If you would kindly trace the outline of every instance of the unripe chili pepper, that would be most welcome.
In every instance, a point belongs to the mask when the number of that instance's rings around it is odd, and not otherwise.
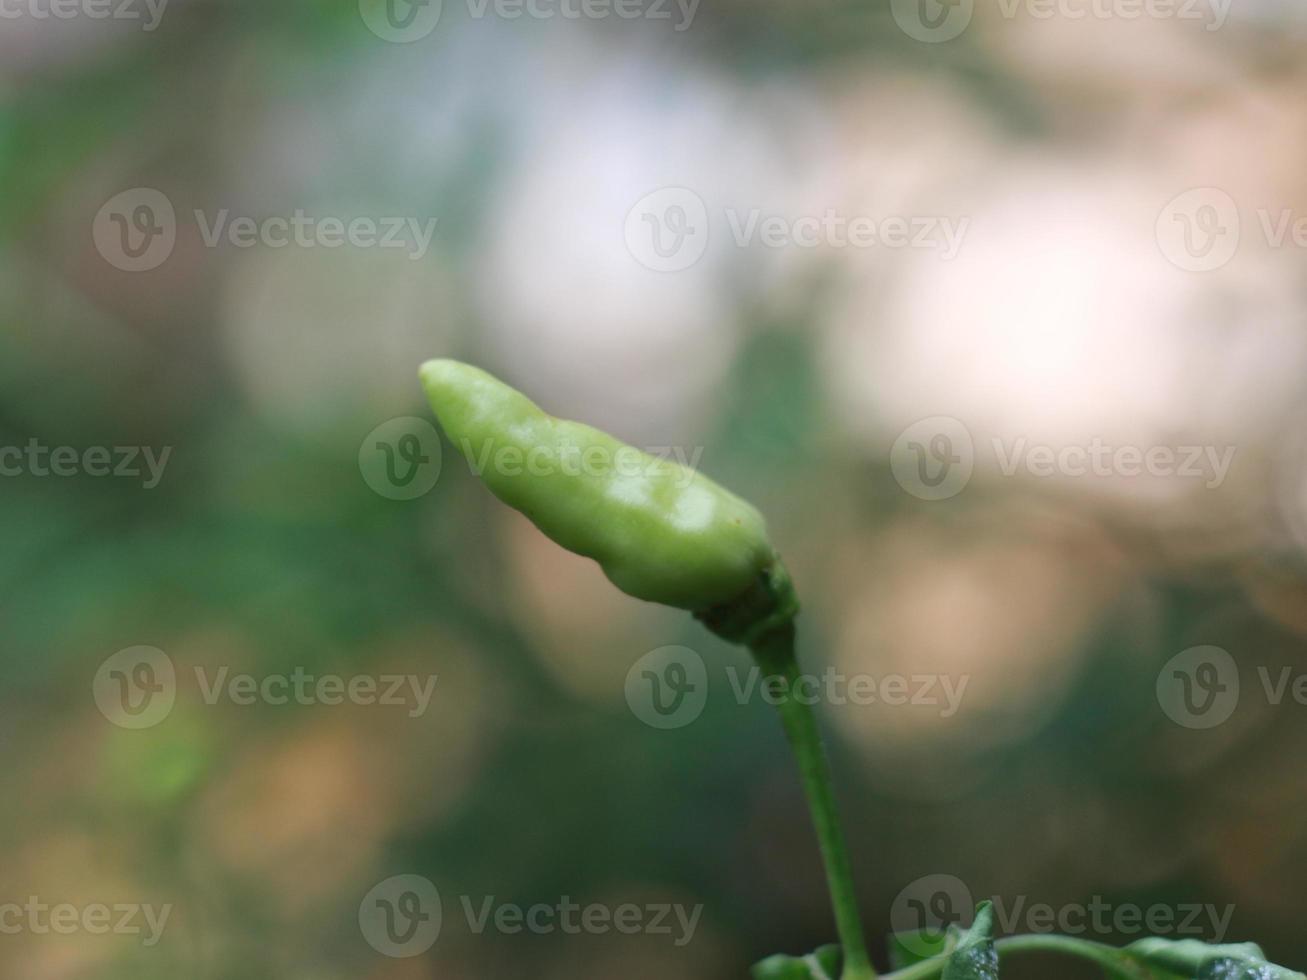
[[[615,586],[637,598],[691,610],[725,638],[748,644],[794,617],[798,605],[784,569],[768,537],[764,519],[757,509],[705,476],[678,463],[654,457],[586,424],[551,417],[519,392],[484,371],[458,361],[441,359],[425,362],[420,371],[424,388],[442,427],[497,497],[524,514],[558,545],[595,560]]]
[[[425,362],[419,374],[440,424],[497,497],[520,511],[562,547],[596,560],[611,582],[635,597],[687,609],[723,638],[747,645],[760,665],[789,693],[799,681],[794,623],[799,604],[787,573],[767,535],[765,521],[754,507],[698,472],[676,463],[657,459],[589,425],[551,417],[522,394],[483,371],[454,360]],[[785,730],[798,755],[801,777],[813,812],[844,954],[841,980],[876,980],[862,934],[847,854],[837,823],[829,773],[810,704],[786,694],[778,704]]]

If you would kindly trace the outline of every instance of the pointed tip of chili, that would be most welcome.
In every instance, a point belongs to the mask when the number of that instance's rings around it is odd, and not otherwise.
[[[446,411],[467,406],[470,401],[482,400],[496,388],[511,391],[508,387],[486,372],[469,364],[451,359],[433,359],[425,362],[420,367],[419,376],[425,392],[438,416],[442,416],[442,408]]]
[[[488,373],[467,363],[447,358],[429,359],[420,366],[419,375],[425,390],[430,393],[452,388],[458,388],[478,380],[493,379]]]
[[[423,363],[419,371],[419,377],[432,409],[451,440],[470,439],[478,442],[496,435],[494,420],[512,416],[523,416],[541,411],[525,395],[480,368],[454,359],[432,359]]]

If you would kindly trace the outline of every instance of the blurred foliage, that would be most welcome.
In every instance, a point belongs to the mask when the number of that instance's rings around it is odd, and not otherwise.
[[[551,623],[525,601],[525,561],[501,507],[478,490],[448,445],[436,489],[414,502],[387,501],[359,478],[358,444],[385,417],[426,414],[412,368],[386,377],[385,411],[304,432],[262,401],[230,333],[232,270],[244,256],[180,252],[165,270],[133,278],[98,261],[88,232],[99,204],[119,189],[160,184],[184,200],[250,205],[262,187],[306,186],[302,207],[373,196],[442,220],[424,276],[452,284],[447,307],[422,310],[433,354],[512,360],[491,342],[478,296],[505,288],[483,244],[505,177],[521,161],[523,133],[564,125],[567,114],[532,116],[543,88],[563,105],[624,58],[648,58],[671,79],[685,65],[750,86],[825,85],[858,66],[929,79],[985,113],[1013,145],[1055,132],[1056,111],[994,47],[906,45],[883,10],[835,5],[707,4],[681,46],[659,34],[625,49],[614,25],[502,23],[440,34],[411,62],[361,29],[353,5],[177,2],[160,32],[70,54],[49,34],[49,59],[0,79],[0,446],[173,446],[161,485],[93,477],[0,477],[0,654],[3,658],[0,901],[36,893],[51,900],[175,902],[163,943],[25,936],[0,946],[0,969],[25,978],[613,977],[738,977],[768,953],[814,949],[833,937],[814,842],[779,727],[764,704],[737,705],[723,671],[748,664],[685,618],[651,620],[622,600],[598,608],[609,631],[584,645],[594,598],[584,571],[552,557]],[[839,284],[817,277],[783,302],[738,301],[738,344],[688,427],[671,412],[647,414],[684,442],[701,442],[705,470],[761,503],[789,552],[805,602],[804,656],[817,670],[850,644],[874,672],[889,663],[847,636],[899,574],[877,565],[901,533],[938,564],[1027,545],[1054,564],[1084,571],[1084,588],[1045,615],[1074,638],[1046,650],[1047,672],[1018,657],[964,665],[1005,693],[973,727],[865,729],[832,717],[835,760],[871,934],[890,934],[899,890],[926,873],[955,873],[975,893],[1051,902],[1234,903],[1230,940],[1257,939],[1275,962],[1307,963],[1296,899],[1307,853],[1294,760],[1307,735],[1302,706],[1244,705],[1229,725],[1205,734],[1179,729],[1157,709],[1156,672],[1179,649],[1213,642],[1272,669],[1301,665],[1300,585],[1271,605],[1249,591],[1280,543],[1186,561],[1167,532],[1089,502],[983,488],[938,507],[897,491],[886,456],[847,437],[816,331]],[[472,934],[461,921],[457,895],[520,902],[656,900],[706,906],[699,934],[685,949],[647,938]],[[205,704],[192,673],[226,666],[251,673],[438,673],[431,715],[320,706]],[[428,876],[446,897],[443,938],[417,965],[383,959],[358,934],[358,902],[374,883],[399,872]],[[178,706],[162,725],[138,733],[107,724],[88,695],[98,666],[113,652],[137,643],[167,650],[180,671]],[[657,731],[637,722],[622,700],[621,678],[645,651],[683,643],[701,653],[714,680],[703,717],[683,730]],[[960,643],[1020,621],[1041,581],[993,576],[981,616],[948,591],[931,601],[925,625],[954,626]],[[508,94],[454,120],[457,147],[430,117],[406,123],[376,95],[445,104],[444,71],[452,61],[481,70],[467,85]],[[515,62],[571,41],[584,35],[595,76],[532,82]],[[693,348],[646,367],[673,384]],[[595,663],[592,683],[567,684],[558,664]],[[404,186],[405,166],[424,167],[435,159],[427,186]],[[380,312],[372,330],[380,350],[395,338]],[[578,335],[570,358],[600,356]],[[349,362],[325,383],[351,388]],[[309,134],[287,130],[302,103]],[[1013,977],[1047,975],[1015,963]]]

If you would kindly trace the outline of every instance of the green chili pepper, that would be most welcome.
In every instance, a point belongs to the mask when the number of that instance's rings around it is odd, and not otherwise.
[[[590,426],[551,417],[522,394],[480,369],[444,358],[424,363],[420,373],[428,398],[444,430],[498,498],[523,513],[551,539],[571,551],[595,560],[615,586],[637,598],[691,610],[727,639],[747,643],[794,618],[798,606],[786,572],[768,538],[765,521],[756,508],[703,475],[680,464],[654,457]]]
[[[551,539],[568,549],[595,560],[615,586],[636,597],[690,610],[709,628],[730,641],[746,644],[768,675],[777,678],[786,693],[779,707],[786,732],[797,753],[830,885],[842,947],[842,980],[876,980],[862,934],[847,854],[837,822],[829,772],[810,704],[789,695],[799,678],[793,624],[799,604],[786,571],[768,537],[764,519],[754,507],[701,474],[679,464],[655,458],[585,424],[553,418],[520,393],[481,370],[453,360],[432,360],[421,366],[421,380],[441,425],[496,496],[526,515]],[[769,961],[764,976],[793,963]],[[821,952],[818,963],[830,961],[830,950]]]

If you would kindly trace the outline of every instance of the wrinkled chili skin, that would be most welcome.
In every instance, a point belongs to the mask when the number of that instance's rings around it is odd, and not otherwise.
[[[543,533],[567,549],[595,560],[615,586],[637,598],[699,612],[732,603],[772,579],[779,564],[762,516],[753,506],[701,474],[679,464],[650,456],[589,425],[553,418],[520,393],[479,368],[443,358],[424,363],[419,374],[431,405],[448,437],[497,497],[527,516]]]

